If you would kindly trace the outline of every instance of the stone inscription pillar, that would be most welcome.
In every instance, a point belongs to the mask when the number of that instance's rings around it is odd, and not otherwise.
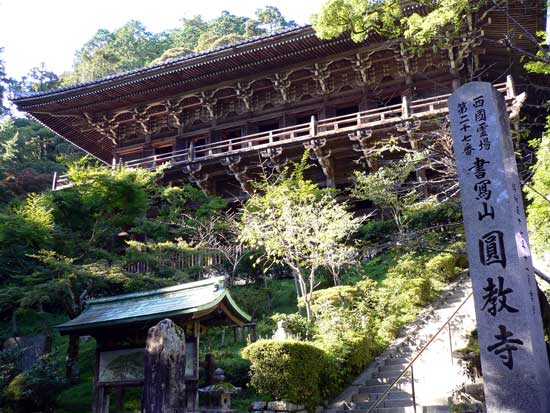
[[[185,413],[185,407],[185,335],[182,329],[169,319],[165,319],[149,329],[146,343],[145,354],[144,383],[142,406],[142,413]]]
[[[530,252],[520,185],[504,97],[488,82],[471,82],[457,89],[449,99],[449,109],[466,235],[468,257],[472,281],[488,413],[550,413],[550,369],[544,340],[540,310]]]

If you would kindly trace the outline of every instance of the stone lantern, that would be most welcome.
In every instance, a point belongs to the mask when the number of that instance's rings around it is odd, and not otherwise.
[[[235,411],[231,407],[231,395],[236,393],[242,390],[238,387],[236,387],[231,384],[224,381],[225,377],[222,368],[217,368],[214,373],[214,378],[215,384],[199,389],[198,391],[207,395],[208,401],[208,406],[205,408],[200,408],[200,412],[211,413],[226,413]]]

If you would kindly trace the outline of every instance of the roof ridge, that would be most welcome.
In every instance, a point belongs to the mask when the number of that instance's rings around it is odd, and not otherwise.
[[[146,297],[167,293],[174,292],[201,287],[205,287],[211,285],[215,285],[222,281],[221,289],[223,289],[223,282],[226,278],[223,276],[214,277],[189,283],[184,283],[158,289],[141,292],[124,294],[113,296],[100,298],[89,301],[88,306],[99,304],[110,303],[119,301],[123,301],[131,299]]]
[[[10,100],[15,101],[31,98],[35,98],[67,92],[81,88],[97,85],[106,82],[125,78],[133,75],[150,72],[176,65],[190,60],[215,54],[236,47],[275,38],[295,32],[304,31],[313,27],[308,24],[285,29],[274,33],[248,38],[216,48],[179,57],[157,64],[138,68],[128,71],[116,73],[96,79],[67,86],[45,91],[35,92],[15,92],[14,97]]]

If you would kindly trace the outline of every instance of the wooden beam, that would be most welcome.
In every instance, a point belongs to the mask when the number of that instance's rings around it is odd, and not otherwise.
[[[284,170],[284,166],[288,163],[288,158],[283,156],[283,149],[280,145],[279,147],[267,148],[260,151],[260,156],[263,158],[268,158],[269,162],[268,166],[274,168],[279,174]]]
[[[335,179],[334,164],[331,158],[331,150],[326,147],[326,139],[322,138],[318,138],[316,139],[312,139],[308,141],[303,144],[305,148],[311,151],[311,153],[314,157],[319,163],[324,174],[326,179],[326,183],[327,187],[335,187]]]
[[[231,175],[233,175],[245,193],[250,194],[252,190],[251,180],[247,173],[248,171],[248,167],[242,165],[242,160],[241,156],[237,155],[223,157],[221,161],[222,165],[227,166]]]
[[[200,189],[206,194],[212,193],[212,183],[209,179],[209,174],[201,172],[202,167],[201,163],[197,162],[183,165],[182,170],[186,174],[189,181]]]

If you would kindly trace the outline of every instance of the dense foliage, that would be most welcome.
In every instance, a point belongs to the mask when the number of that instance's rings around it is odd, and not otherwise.
[[[338,268],[353,262],[355,250],[346,243],[347,239],[356,231],[361,221],[348,211],[346,205],[338,202],[334,192],[329,189],[322,189],[312,182],[305,179],[303,175],[306,166],[303,162],[295,165],[292,170],[287,169],[275,182],[265,180],[257,185],[257,190],[246,203],[242,213],[240,238],[253,248],[263,250],[268,259],[285,264],[291,269],[298,287],[298,292],[305,305],[307,320],[311,319],[310,303],[313,292],[317,285],[316,272],[321,268]]]
[[[423,46],[427,44],[445,44],[451,41],[456,36],[461,34],[463,30],[471,29],[472,19],[472,13],[484,5],[485,1],[472,2],[467,0],[419,1],[415,2],[428,7],[429,11],[424,15],[415,11],[409,12],[403,7],[401,1],[389,0],[378,1],[374,0],[328,0],[323,3],[320,13],[313,17],[313,25],[319,37],[325,39],[333,38],[349,30],[352,39],[357,42],[361,42],[371,34],[380,34],[389,39],[399,39],[415,46]]]
[[[227,11],[222,11],[220,16],[206,22],[200,15],[181,19],[181,26],[175,29],[155,33],[148,31],[141,21],[132,20],[114,31],[101,29],[75,53],[74,70],[61,76],[61,85],[67,85],[84,82],[153,64],[157,64],[167,60],[220,47],[252,37],[274,32],[283,28],[296,26],[294,22],[286,20],[277,8],[269,5],[262,9],[258,9],[254,18],[234,15]]]
[[[330,361],[322,350],[309,343],[298,341],[281,341],[261,340],[246,347],[243,351],[243,357],[251,361],[251,384],[262,393],[270,395],[275,400],[283,400],[305,405],[310,409],[320,404],[327,395],[325,392],[328,384],[326,374]]]
[[[347,285],[336,286],[315,291],[312,296],[311,307],[313,325],[308,327],[313,335],[307,346],[300,348],[308,354],[293,352],[296,341],[267,341],[251,344],[243,350],[243,356],[251,361],[251,383],[257,390],[273,399],[282,399],[296,403],[306,403],[305,393],[314,399],[314,405],[327,398],[333,396],[375,359],[387,344],[394,339],[402,326],[415,318],[419,311],[432,301],[444,285],[455,280],[461,270],[463,245],[458,244],[447,247],[456,254],[444,252],[438,254],[430,253],[403,253],[399,250],[392,252],[400,255],[389,268],[382,283],[378,283],[367,274],[360,280]],[[273,315],[274,320],[285,321],[286,329],[293,337],[305,339],[306,320],[297,314]],[[311,368],[312,378],[302,383],[300,374],[307,368]],[[318,393],[311,395],[311,384],[318,386]],[[310,355],[316,355],[317,361],[310,365]],[[307,363],[302,364],[299,357],[304,357]]]
[[[536,249],[540,252],[544,253],[550,249],[550,227],[548,224],[548,217],[550,217],[550,119],[549,117],[547,130],[538,144],[537,157],[537,162],[534,168],[534,172],[531,186],[526,188],[527,198],[530,202],[527,210],[530,229],[532,233],[532,240]]]

